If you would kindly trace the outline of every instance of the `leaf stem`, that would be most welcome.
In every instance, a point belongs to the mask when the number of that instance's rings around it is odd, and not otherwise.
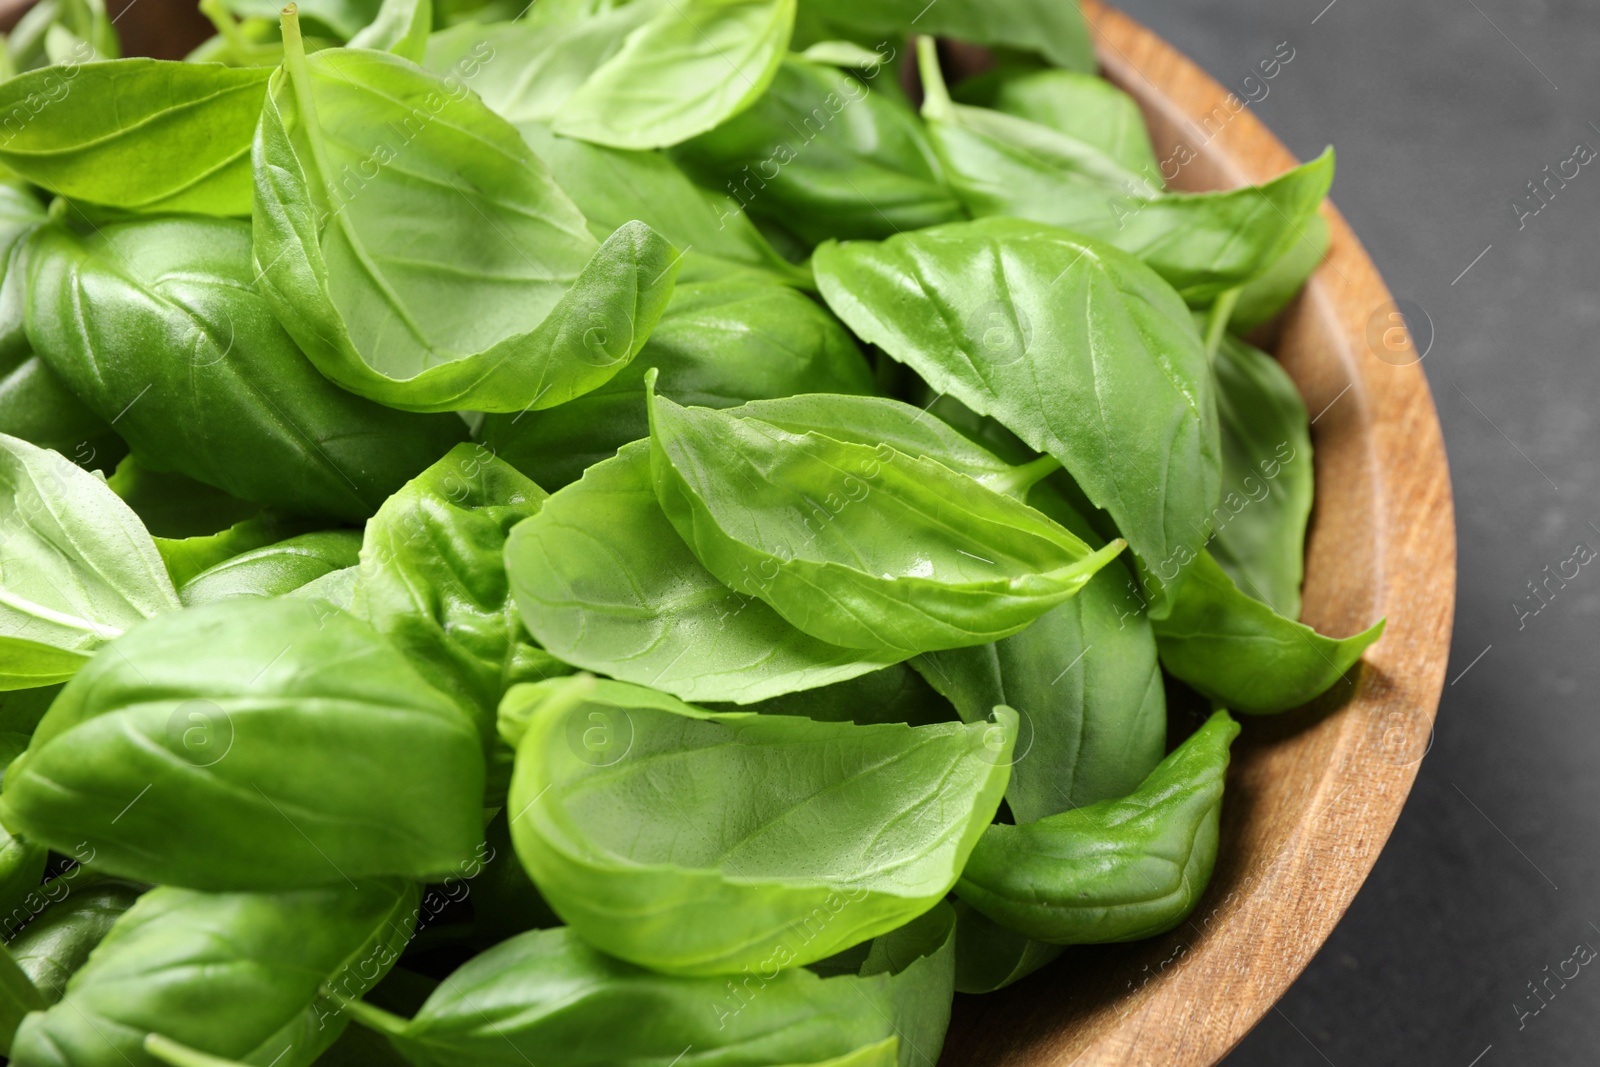
[[[146,1034],[143,1044],[145,1051],[160,1061],[175,1067],[243,1067],[236,1061],[218,1057],[189,1047],[157,1033]]]
[[[1062,465],[1056,457],[1046,454],[1026,463],[1012,467],[1006,475],[989,481],[990,487],[1003,494],[1020,498],[1026,495],[1027,490],[1056,470],[1061,469]]]
[[[953,111],[953,104],[944,79],[938,55],[936,41],[932,36],[922,35],[917,40],[918,67],[922,83],[924,97],[921,112],[924,118],[939,120],[948,119]]]
[[[1208,359],[1214,358],[1225,334],[1227,326],[1241,293],[1241,287],[1236,287],[1223,292],[1217,297],[1208,313],[1205,336],[1205,349]]]
[[[283,68],[287,73],[294,91],[299,117],[304,126],[311,156],[324,192],[331,206],[336,193],[329,176],[330,172],[323,157],[323,139],[312,93],[311,76],[298,20],[298,12],[296,3],[290,3],[281,10],[281,22],[284,52]]]
[[[328,987],[324,987],[321,992],[323,996],[333,1000],[357,1022],[376,1032],[391,1037],[404,1036],[409,1028],[409,1020],[369,1004],[361,1000],[347,997]]]

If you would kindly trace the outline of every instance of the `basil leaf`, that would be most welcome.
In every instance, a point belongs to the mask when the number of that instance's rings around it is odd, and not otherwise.
[[[249,149],[270,70],[136,58],[67,65],[30,72],[0,83],[0,113],[30,115],[29,101],[48,100],[48,119],[26,122],[0,146],[0,161],[30,181],[60,195],[135,211],[249,215],[251,202]]]
[[[637,218],[685,252],[678,282],[716,280],[735,270],[757,270],[783,283],[811,287],[810,272],[783,259],[743,213],[727,198],[695,185],[669,157],[659,152],[623,151],[551,134],[545,127],[532,122],[518,125],[523,136],[588,219],[592,231],[601,236]],[[667,317],[675,310],[669,303]]]
[[[120,442],[107,423],[85,405],[37,355],[29,355],[7,371],[0,372],[0,432],[43,447],[93,460],[101,450],[112,452]]]
[[[683,403],[722,408],[750,400],[810,392],[871,393],[872,374],[849,332],[817,304],[800,293],[760,280],[731,280],[678,286],[663,318],[635,362],[599,389],[550,411],[487,417],[481,438],[493,451],[542,484],[556,489],[576,481],[587,467],[614,454],[623,444],[649,436],[644,379],[649,368],[659,370],[658,389]]]
[[[1095,505],[1108,511],[1145,569],[1163,568],[1201,546],[1220,483],[1220,448],[1209,367],[1188,311],[1159,276],[1124,252],[1051,227],[1006,218],[937,227],[880,243],[824,244],[814,259],[819,286],[830,307],[864,340],[914,369],[937,392],[948,393],[980,415],[992,415],[1034,449],[1056,456]],[[1171,595],[1164,585],[1152,591],[1158,610]]]
[[[263,514],[245,520],[216,533],[179,539],[156,537],[155,542],[175,586],[180,588],[201,573],[242,554],[271,545],[307,530],[300,520],[286,519],[273,514]]]
[[[917,726],[953,721],[957,718],[956,709],[907,664],[896,665],[819,688],[783,695],[742,707],[730,704],[711,706],[708,711],[749,711],[772,715],[790,715],[826,722],[851,722],[862,724],[904,723]]]
[[[41,885],[49,858],[49,850],[41,844],[31,842],[0,827],[0,913],[4,918],[0,925],[7,937],[11,951],[32,981],[36,976],[20,955],[19,939],[13,940],[10,936],[20,927],[31,930],[38,921],[29,922],[44,903],[38,895],[51,887]],[[8,764],[19,752],[14,744],[6,754]],[[21,747],[26,748],[27,734],[9,735],[21,741]],[[51,999],[45,989],[46,1000]]]
[[[25,258],[29,238],[48,218],[45,208],[32,190],[20,182],[0,181],[0,273],[0,333],[0,370],[5,372],[26,360],[32,353],[25,334],[26,263]]]
[[[818,723],[796,717],[706,713],[642,687],[578,679],[514,689],[501,717],[524,722],[508,806],[516,851],[557,914],[590,943],[623,959],[669,973],[713,974],[805,964],[902,925],[933,907],[953,885],[970,849],[999,806],[1017,720],[1003,709],[995,722],[919,727]]]
[[[1205,306],[1225,291],[1260,277],[1297,241],[1326,195],[1335,169],[1332,151],[1265,184],[1225,192],[1161,195],[1156,172],[1133,173],[1098,148],[1051,127],[1008,114],[953,103],[941,82],[931,40],[923,40],[922,69],[928,92],[923,108],[931,138],[966,208],[977,217],[1010,216],[1060,226],[1107,242],[1142,258],[1193,306]]]
[[[644,224],[625,225],[600,246],[589,233],[585,220],[514,130],[457,81],[451,84],[393,56],[366,50],[328,49],[306,56],[288,19],[285,64],[272,80],[256,144],[255,258],[263,294],[285,327],[324,374],[349,390],[402,409],[510,411],[555,406],[602,384],[637,354],[670,296],[677,255]]]
[[[620,50],[600,66],[564,103],[552,122],[555,133],[620,148],[641,149],[672,146],[716,127],[754,103],[770,85],[787,50],[795,21],[796,0],[676,0],[630,34]]]
[[[1165,747],[1166,701],[1154,635],[1134,593],[1128,570],[1114,563],[1099,571],[1077,596],[1050,611],[1021,632],[989,645],[922,654],[911,665],[970,722],[984,720],[998,704],[1014,708],[1021,720],[1017,755],[1006,797],[1015,819],[1024,823],[1131,792],[1160,761]],[[1029,498],[1038,509],[1091,542],[1098,542],[1086,523],[1048,482],[1035,488]]]
[[[487,106],[513,124],[547,123],[556,117],[565,102],[591,75],[622,48],[629,35],[661,10],[661,4],[647,0],[634,0],[619,7],[567,21],[540,20],[538,16],[552,8],[551,0],[538,0],[519,21],[485,25],[473,21],[430,35],[422,65],[436,75],[468,84]]]
[[[515,527],[506,545],[507,568],[523,620],[538,643],[565,663],[660,689],[687,700],[750,702],[848,679],[895,663],[905,656],[848,649],[822,642],[792,627],[761,601],[728,589],[702,567],[661,510],[651,483],[649,441],[638,441],[623,447],[614,458],[588,468],[580,480],[554,494],[537,515]]]
[[[361,520],[372,513],[386,496],[465,435],[460,419],[447,415],[427,417],[403,414],[352,396],[320,376],[275,321],[269,306],[251,289],[250,230],[244,222],[175,218],[108,225],[81,239],[60,226],[43,230],[34,238],[28,331],[45,362],[98,414],[115,425],[141,458],[240,496],[294,512]]]
[[[72,976],[84,965],[91,953],[148,887],[129,881],[86,873],[86,868],[79,867],[47,882],[39,891],[53,901],[7,943],[7,949],[49,1006],[60,1001]]]
[[[362,535],[354,531],[325,531],[300,535],[235,556],[199,574],[180,588],[179,595],[186,607],[239,598],[266,598],[286,594],[330,573],[357,565]]]
[[[138,622],[178,608],[178,601],[157,549],[140,521],[98,477],[83,471],[58,454],[0,434],[0,558],[0,648],[4,653],[4,666],[0,668],[0,691],[49,685],[70,678],[96,648]]]
[[[401,655],[364,625],[326,604],[286,599],[223,602],[168,615],[119,639],[115,651],[98,657],[65,689],[39,725],[28,751],[6,776],[0,798],[0,823],[59,850],[87,841],[103,870],[142,880],[212,890],[294,888],[390,874],[422,879],[448,871],[482,839],[483,750],[466,715],[426,684]]]
[[[1230,327],[1241,334],[1273,318],[1300,292],[1311,275],[1324,259],[1330,246],[1330,236],[1327,223],[1320,214],[1313,214],[1306,221],[1297,240],[1263,273],[1242,288],[1229,320]]]
[[[955,892],[992,921],[1038,941],[1055,944],[1122,942],[1152,936],[1173,928],[1191,911],[1210,878],[1216,858],[1219,819],[1230,744],[1240,728],[1225,712],[1218,712],[1159,765],[1132,794],[1023,824],[990,826],[974,850]]]
[[[164,886],[148,892],[131,907],[69,983],[61,1003],[23,1019],[12,1050],[17,1064],[71,1063],[85,1067],[157,1067],[163,1062],[146,1052],[145,1037],[153,1033],[218,1057],[305,1067],[333,1042],[349,1020],[317,1002],[321,985],[336,978],[363,991],[394,962],[415,917],[417,888],[398,882],[366,882],[277,894],[201,893]]]
[[[1207,552],[1202,552],[1176,597],[1170,616],[1154,623],[1163,667],[1209,699],[1243,714],[1270,714],[1299,707],[1330,689],[1383,633],[1385,619],[1351,638],[1331,639],[1283,615],[1267,604],[1244,593]]]
[[[386,51],[417,63],[422,63],[433,21],[433,6],[430,0],[384,0],[372,22],[348,39],[350,47]]]
[[[196,481],[176,472],[155,470],[131,455],[121,461],[105,483],[130,507],[155,537],[170,540],[214,535],[263,513],[260,505],[238,499],[223,491]]]
[[[1015,0],[1001,5],[983,0],[938,0],[930,5],[924,0],[875,0],[871,4],[847,0],[803,0],[806,7],[842,25],[903,36],[915,33],[956,38],[974,44],[1003,46],[1038,53],[1059,66],[1090,73],[1096,69],[1090,32],[1075,0]]]
[[[1214,513],[1208,553],[1239,587],[1291,620],[1300,616],[1306,530],[1314,497],[1314,477],[1308,413],[1291,378],[1271,356],[1230,335],[1224,338],[1213,359],[1223,454],[1223,494]]]
[[[381,8],[381,0],[295,0],[300,20],[310,22],[341,40],[347,41],[373,22]],[[276,0],[220,0],[221,7],[240,18],[257,18],[278,20],[282,5]]]
[[[829,238],[878,238],[963,217],[965,213],[948,183],[920,122],[900,90],[887,78],[869,81],[829,66],[791,58],[784,60],[770,89],[748,110],[711,131],[676,148],[674,155],[698,180],[730,198],[727,205],[737,213],[746,211],[789,229],[808,246]]]
[[[993,992],[1013,984],[1059,957],[1064,947],[1032,940],[991,920],[962,900],[955,900],[953,904],[957,917],[955,948],[956,963],[954,985],[956,991],[971,994]]]
[[[765,971],[745,977],[730,992],[728,979],[660,975],[602,955],[566,928],[521,934],[470,961],[449,977],[409,1022],[359,1003],[350,1007],[359,1022],[384,1032],[414,1062],[436,1067],[524,1067],[531,1058],[544,1067],[597,1067],[624,1062],[637,1067],[768,1067],[779,1064],[825,1067],[927,1067],[937,1059],[944,1026],[903,1010],[910,994],[943,995],[947,1018],[951,976],[951,925],[948,908],[940,906],[919,925],[939,932],[920,936],[930,947],[897,969],[824,978],[803,969]],[[615,1019],[651,1018],[651,1026],[617,1026]]]
[[[1048,127],[1098,151],[1123,170],[1159,187],[1161,183],[1160,170],[1141,111],[1132,97],[1096,74],[1057,69],[1010,71],[998,69],[960,82],[951,87],[950,94],[962,103],[993,110]]]
[[[760,598],[797,628],[832,643],[904,654],[983,643],[1015,632],[1080,589],[1122,546],[1120,542],[1098,553],[1038,512],[934,461],[809,433],[801,436],[760,420],[702,408],[684,408],[660,396],[650,397],[652,477],[662,509],[705,567],[731,588]]]
[[[538,512],[549,494],[482,446],[460,445],[391,498],[368,525],[361,548],[358,591],[353,611],[389,639],[434,687],[451,696],[474,718],[486,746],[494,740],[494,712],[509,686],[567,671],[526,640],[503,563],[506,538],[516,524]]]

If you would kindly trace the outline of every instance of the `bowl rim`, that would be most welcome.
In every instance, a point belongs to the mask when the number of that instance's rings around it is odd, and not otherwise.
[[[1278,355],[1313,412],[1318,495],[1308,540],[1305,620],[1325,633],[1351,634],[1383,615],[1389,626],[1343,692],[1274,719],[1247,720],[1229,776],[1218,874],[1188,923],[1168,935],[1137,944],[1072,950],[1062,961],[1000,994],[959,998],[944,1064],[1205,1067],[1223,1058],[1277,1001],[1320,949],[1370,872],[1401,811],[1432,733],[1448,662],[1455,599],[1456,551],[1453,501],[1442,435],[1421,361],[1393,298],[1353,231],[1330,201],[1321,210],[1331,232],[1328,256],[1278,325]],[[1299,162],[1243,103],[1152,31],[1097,0],[1082,0],[1103,75],[1137,99],[1164,162],[1178,144],[1193,150],[1170,184],[1191,191],[1265,182]]]

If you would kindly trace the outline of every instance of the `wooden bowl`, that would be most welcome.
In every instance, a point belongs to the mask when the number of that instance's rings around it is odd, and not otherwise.
[[[1162,937],[1129,945],[1075,948],[1042,972],[996,995],[959,997],[942,1064],[954,1067],[1134,1067],[1200,1067],[1216,1063],[1252,1028],[1314,956],[1364,881],[1392,829],[1431,739],[1449,651],[1456,577],[1453,502],[1441,433],[1418,353],[1379,274],[1343,218],[1330,205],[1322,208],[1333,237],[1329,256],[1281,322],[1274,348],[1312,412],[1317,492],[1308,543],[1303,620],[1323,632],[1343,637],[1386,615],[1389,626],[1356,675],[1311,707],[1270,719],[1247,720],[1234,750],[1223,808],[1220,856],[1211,886],[1187,924]],[[1246,107],[1158,36],[1095,0],[1084,0],[1104,74],[1140,102],[1160,161],[1194,155],[1170,184],[1190,192],[1267,181],[1298,162]]]
[[[1075,948],[1049,968],[1000,994],[959,998],[942,1063],[954,1067],[1163,1065],[1189,1067],[1214,1064],[1244,1036],[1305,967],[1350,903],[1394,825],[1430,740],[1448,657],[1455,588],[1454,510],[1441,434],[1419,359],[1388,290],[1353,233],[1332,206],[1323,207],[1333,239],[1329,257],[1277,328],[1275,349],[1312,411],[1318,495],[1309,536],[1303,619],[1324,633],[1346,635],[1385,615],[1389,628],[1356,675],[1309,709],[1247,723],[1234,751],[1223,812],[1222,846],[1212,885],[1188,923],[1164,937],[1129,945]],[[1297,162],[1275,137],[1219,85],[1148,30],[1094,0],[1083,0],[1105,76],[1139,100],[1160,159],[1184,160],[1171,184],[1188,191],[1267,181]],[[209,31],[190,0],[144,0],[127,6],[118,23],[128,53],[180,58]],[[0,19],[14,19],[26,0],[0,0]]]

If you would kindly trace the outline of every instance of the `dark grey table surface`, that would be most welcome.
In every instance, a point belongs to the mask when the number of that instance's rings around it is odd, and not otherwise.
[[[1317,959],[1226,1063],[1228,1067],[1404,1064],[1488,1067],[1600,1063],[1600,715],[1600,560],[1583,565],[1599,549],[1600,349],[1600,5],[1572,0],[1114,0],[1234,90],[1284,41],[1295,51],[1254,109],[1302,159],[1333,143],[1339,155],[1332,197],[1360,236],[1399,300],[1410,300],[1431,319],[1432,347],[1424,362],[1444,429],[1456,497],[1459,546],[1458,614],[1436,740],[1396,829],[1367,883]],[[1527,185],[1548,181],[1538,201]]]

